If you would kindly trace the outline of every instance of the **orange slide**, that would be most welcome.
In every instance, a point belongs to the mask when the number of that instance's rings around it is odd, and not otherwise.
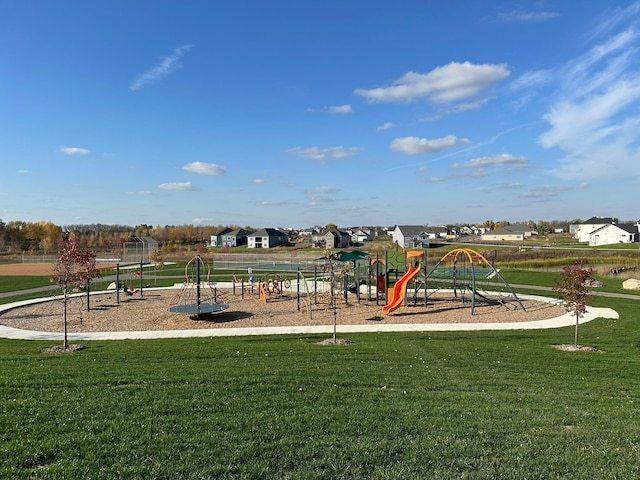
[[[389,314],[396,310],[404,304],[405,297],[408,284],[417,276],[421,269],[419,268],[410,267],[406,273],[395,283],[389,300],[389,304],[383,307],[382,312],[385,314]]]

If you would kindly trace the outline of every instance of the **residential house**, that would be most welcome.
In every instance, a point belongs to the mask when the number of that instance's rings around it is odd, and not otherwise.
[[[216,235],[211,235],[210,242],[210,246],[215,247],[220,247],[224,245],[224,235],[228,234],[228,233],[233,231],[231,228],[227,227],[215,234]]]
[[[313,246],[320,248],[326,248],[330,249],[347,247],[351,241],[351,236],[345,232],[337,229],[326,229],[321,232],[313,235]]]
[[[575,238],[580,242],[589,242],[591,233],[599,229],[604,226],[618,223],[618,219],[610,217],[593,217],[575,226],[571,226],[574,233]]]
[[[222,245],[232,247],[247,245],[247,238],[250,232],[244,229],[240,228],[240,229],[233,230],[222,235],[223,240]]]
[[[639,241],[639,232],[640,224],[624,223],[620,223],[618,224],[607,224],[591,232],[589,236],[589,245],[592,246],[605,245],[621,243],[635,243]]]
[[[474,235],[478,236],[488,231],[489,230],[485,227],[481,227],[474,225],[465,225],[461,227],[460,226],[459,233],[461,235]]]
[[[287,244],[289,240],[288,234],[279,230],[272,228],[264,228],[252,233],[247,236],[247,244],[248,248],[272,248],[279,245]]]
[[[375,232],[372,228],[365,227],[354,229],[349,229],[345,231],[351,236],[351,242],[355,244],[356,243],[360,244],[365,242],[372,241],[375,237]]]
[[[422,225],[423,226],[411,225],[396,225],[396,226],[391,235],[395,244],[404,248],[425,248],[429,246],[429,240],[430,236],[434,236],[435,232],[429,227]]]
[[[512,230],[510,225],[505,227],[501,227],[497,229],[486,232],[481,235],[481,241],[521,241],[525,239],[525,232],[520,229]]]
[[[510,231],[516,233],[522,233],[525,239],[531,237],[532,235],[537,233],[533,228],[528,225],[524,224],[512,224],[514,225],[509,225],[505,227]]]

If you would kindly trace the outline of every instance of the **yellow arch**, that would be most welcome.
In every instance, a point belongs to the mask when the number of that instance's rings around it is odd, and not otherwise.
[[[465,255],[468,259],[470,263],[474,263],[474,259],[479,263],[483,263],[489,266],[492,266],[487,259],[483,255],[476,251],[471,249],[465,248],[459,248],[450,251],[441,258],[440,262],[442,262],[449,258],[457,259],[459,255]]]

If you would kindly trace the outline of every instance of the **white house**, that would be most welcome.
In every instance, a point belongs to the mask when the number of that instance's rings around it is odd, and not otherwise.
[[[589,246],[607,245],[621,243],[634,243],[638,242],[639,234],[639,224],[624,223],[619,224],[607,224],[591,232],[589,236]]]
[[[595,231],[606,225],[616,224],[619,221],[615,218],[609,217],[593,217],[575,226],[572,225],[574,231],[574,235],[576,239],[580,242],[590,242],[590,234]]]
[[[263,228],[247,236],[247,248],[272,248],[276,246],[288,243],[288,237],[287,233],[281,231],[273,228]]]
[[[356,229],[350,229],[345,232],[350,234],[352,243],[362,243],[374,240],[375,235],[375,231],[367,227],[364,227]]]

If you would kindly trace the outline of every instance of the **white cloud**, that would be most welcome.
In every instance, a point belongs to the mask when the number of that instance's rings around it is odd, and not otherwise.
[[[184,45],[172,50],[172,52],[169,56],[161,57],[160,58],[157,64],[147,71],[137,76],[130,85],[130,89],[134,91],[138,90],[150,84],[158,81],[182,67],[180,60],[188,50],[192,47],[188,45]]]
[[[321,161],[332,159],[342,159],[351,157],[357,155],[363,151],[362,147],[346,147],[340,146],[321,148],[315,146],[306,148],[300,147],[295,147],[287,150],[286,152],[304,158]]]
[[[454,135],[450,135],[441,138],[431,139],[412,137],[396,138],[390,143],[390,149],[410,155],[436,153],[446,149],[452,148],[461,144],[469,144],[472,142],[465,138],[459,139]]]
[[[387,122],[377,127],[376,130],[381,131],[387,130],[392,128],[396,125],[395,124],[391,122]]]
[[[252,180],[252,183],[258,185],[265,183],[266,180],[261,178],[257,178]]]
[[[172,190],[191,191],[195,190],[191,182],[172,182],[170,183],[166,183],[158,185],[158,188],[166,190]]]
[[[353,109],[351,105],[347,104],[343,105],[337,106],[330,106],[326,108],[327,113],[334,114],[348,114],[353,113]]]
[[[76,147],[63,147],[60,149],[60,153],[61,152],[68,155],[86,155],[90,153],[90,150],[84,148]]]
[[[216,164],[212,164],[200,162],[193,162],[184,166],[183,169],[190,172],[199,174],[210,175],[222,175],[226,173],[225,168]]]
[[[452,165],[452,168],[480,168],[500,166],[521,167],[528,165],[528,159],[525,157],[517,157],[507,154],[501,154],[496,156],[484,157],[475,158],[463,163],[456,163]]]
[[[423,99],[437,104],[460,101],[477,95],[509,76],[510,72],[506,64],[484,64],[478,65],[467,62],[461,63],[453,62],[424,74],[409,72],[394,82],[392,86],[369,89],[357,89],[353,92],[373,103],[377,102],[386,103],[406,103]]]
[[[31,172],[27,169],[20,169],[16,171],[18,172],[16,173],[23,174],[27,174]]]

